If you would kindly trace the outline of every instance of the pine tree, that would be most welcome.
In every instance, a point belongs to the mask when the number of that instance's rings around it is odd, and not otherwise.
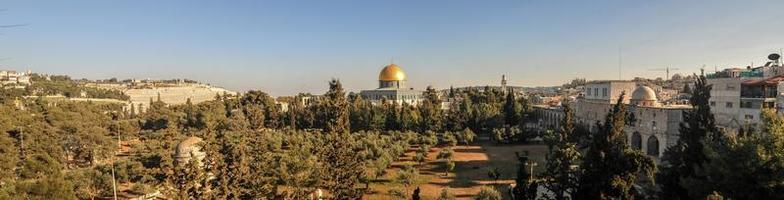
[[[440,131],[443,123],[443,114],[441,108],[441,101],[436,90],[432,87],[428,86],[426,90],[423,94],[424,98],[420,106],[416,107],[419,109],[422,119],[420,123],[420,128],[419,130],[423,132],[428,131]]]
[[[395,104],[388,101],[383,101],[382,106],[384,110],[385,120],[384,124],[385,130],[395,130],[399,131],[402,130],[403,126],[402,126],[400,121],[401,117],[399,106]]]
[[[626,113],[624,104],[622,101],[625,94],[621,94],[616,103],[606,117],[605,121],[590,143],[586,155],[581,164],[582,173],[580,174],[578,190],[576,195],[585,199],[593,200],[613,198],[626,199],[632,199],[631,189],[638,179],[638,174],[644,174],[650,176],[655,172],[655,162],[638,150],[632,150],[626,142],[626,136],[623,130],[625,123]]]
[[[372,108],[372,104],[368,101],[363,99],[358,95],[353,93],[349,95],[350,109],[349,111],[350,115],[349,119],[350,119],[351,132],[365,131],[372,130],[373,117]]]
[[[683,112],[683,121],[680,125],[680,135],[676,145],[670,147],[665,150],[662,162],[667,164],[663,166],[657,177],[658,181],[662,188],[662,192],[661,196],[668,199],[690,199],[686,190],[681,184],[681,180],[685,178],[693,178],[702,179],[695,174],[695,170],[702,168],[704,163],[708,162],[708,158],[705,154],[705,147],[706,140],[712,140],[716,141],[722,139],[722,133],[718,131],[714,116],[711,112],[709,103],[710,97],[711,85],[707,85],[707,81],[705,75],[700,75],[695,82],[690,102],[694,109]]]
[[[355,151],[355,144],[353,139],[349,133],[345,132],[329,132],[326,136],[325,142],[320,157],[321,161],[324,165],[323,168],[326,173],[322,185],[332,193],[334,199],[358,199],[362,197],[364,190],[357,187],[361,182],[364,172],[363,162],[360,157]],[[347,127],[344,127],[343,131],[347,131]]]
[[[331,89],[324,95],[326,99],[324,100],[319,113],[320,117],[318,119],[325,121],[324,126],[325,132],[347,133],[350,131],[348,103],[345,93],[339,80],[333,79],[329,84]]]
[[[417,109],[410,105],[404,102],[401,106],[400,112],[400,116],[399,120],[401,128],[401,131],[416,131],[418,128],[418,124],[420,120],[420,116]]]
[[[564,116],[561,121],[561,125],[560,130],[551,137],[548,142],[549,150],[550,151],[547,157],[546,169],[544,176],[549,178],[550,182],[546,183],[545,186],[554,196],[549,197],[552,199],[559,200],[566,199],[567,194],[571,197],[575,197],[574,193],[578,185],[576,170],[571,167],[576,165],[580,158],[580,153],[576,143],[576,137],[574,137],[575,128],[573,118],[573,112],[567,104],[564,108]]]

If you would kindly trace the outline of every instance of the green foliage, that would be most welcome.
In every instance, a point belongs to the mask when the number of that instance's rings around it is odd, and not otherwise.
[[[330,83],[330,89],[324,96],[325,98],[318,107],[316,114],[318,121],[323,121],[323,131],[328,132],[347,133],[350,131],[348,103],[345,93],[339,80],[333,80]]]
[[[784,174],[780,173],[784,170],[784,155],[781,151],[784,147],[784,118],[771,110],[766,110],[763,114],[762,132],[742,135],[734,135],[718,141],[712,140],[706,140],[705,156],[708,160],[702,166],[694,169],[694,175],[689,177],[681,177],[680,185],[686,190],[689,198],[697,199],[712,198],[717,198],[718,193],[729,199],[777,199],[784,190]]]
[[[495,189],[495,188],[487,186],[482,186],[474,199],[477,200],[501,200],[502,196],[500,192]]]
[[[460,138],[461,142],[463,142],[465,146],[466,145],[470,144],[474,139],[476,136],[476,135],[471,129],[467,128],[460,132],[461,137]]]
[[[17,163],[19,160],[19,154],[18,149],[13,138],[9,136],[9,134],[4,133],[0,133],[0,182],[4,182],[12,180],[15,176],[14,170],[16,169]]]
[[[645,174],[651,178],[656,169],[655,162],[641,152],[630,148],[626,142],[626,136],[623,130],[625,124],[626,116],[625,106],[622,101],[624,94],[621,94],[618,101],[613,108],[608,114],[604,123],[590,143],[586,154],[581,164],[582,173],[580,174],[577,195],[586,199],[598,199],[615,198],[628,199],[632,198],[631,189],[638,179],[638,174]]]
[[[500,179],[502,175],[501,169],[497,167],[491,167],[493,168],[489,168],[487,172],[488,177],[496,181]]]
[[[444,132],[442,138],[442,143],[452,147],[456,146],[458,142],[457,138],[454,133],[450,132]]]
[[[265,93],[260,91],[252,90],[245,93],[240,101],[241,106],[244,113],[247,117],[250,124],[250,129],[273,128],[277,128],[282,126],[281,118],[282,117],[278,107],[275,103],[275,101],[272,97]]]
[[[504,143],[521,142],[527,142],[529,138],[532,138],[532,135],[530,135],[525,132],[517,126],[506,126],[502,127],[493,129],[493,137],[496,143],[500,144]]]
[[[405,187],[405,193],[408,194],[409,187],[413,185],[418,184],[419,178],[420,177],[419,170],[414,167],[413,165],[409,164],[407,164],[402,167],[397,173],[394,178],[394,182],[401,184]]]
[[[670,199],[691,199],[687,190],[682,184],[684,179],[697,179],[702,180],[706,179],[694,171],[700,170],[709,159],[706,153],[711,151],[710,146],[706,145],[708,143],[718,143],[723,137],[716,126],[714,117],[710,110],[709,104],[711,85],[707,85],[707,81],[704,75],[700,75],[693,86],[695,86],[690,101],[694,109],[683,113],[684,122],[680,124],[680,136],[676,145],[670,147],[665,150],[662,161],[669,164],[662,167],[661,171],[657,176],[658,181],[662,188],[661,196]]]
[[[331,192],[336,199],[356,199],[362,197],[364,190],[356,186],[364,174],[363,163],[354,150],[356,145],[350,135],[344,132],[331,132],[324,139],[323,150],[319,153],[320,161],[327,170],[322,185]],[[341,129],[328,128],[328,130],[336,131]],[[342,128],[347,131],[348,126]]]
[[[456,198],[454,194],[452,194],[447,187],[446,187],[442,189],[437,200],[455,200]]]
[[[353,132],[366,131],[375,130],[379,130],[380,126],[375,118],[380,116],[382,117],[381,113],[377,111],[377,108],[371,104],[371,102],[363,99],[358,94],[352,93],[348,95],[348,100],[350,104],[349,111],[350,131]]]
[[[426,131],[440,131],[442,128],[443,122],[443,114],[441,108],[441,101],[437,92],[434,88],[429,86],[423,94],[423,100],[418,107],[421,117],[420,127],[418,130],[425,132]]]
[[[123,100],[128,100],[130,97],[119,90],[114,90],[97,88],[85,86],[84,84],[72,79],[67,76],[52,76],[48,79],[41,77],[37,75],[33,75],[32,79],[32,83],[27,89],[27,95],[39,95],[43,96],[50,95],[62,95],[71,98],[77,97],[96,98],[103,98]]]
[[[438,155],[437,154],[437,159],[451,160],[453,158],[454,154],[454,150],[451,148],[442,148]]]
[[[545,185],[552,195],[548,198],[559,200],[564,199],[568,196],[573,196],[578,186],[577,171],[571,167],[577,165],[581,155],[577,145],[576,137],[574,137],[575,131],[573,116],[573,112],[569,106],[564,106],[564,116],[562,120],[560,129],[557,133],[553,132],[549,132],[546,142],[549,148],[549,152],[547,156],[546,170],[543,175],[549,180]]]
[[[393,188],[388,191],[389,195],[394,197],[395,199],[400,200],[405,200],[408,198],[407,191],[406,189]]]
[[[77,198],[74,192],[74,185],[69,181],[65,179],[60,175],[55,176],[45,177],[35,179],[16,182],[15,198],[24,199],[44,200],[49,199],[54,199],[75,200]]]
[[[445,172],[445,176],[447,176],[449,171],[450,171],[454,170],[455,164],[453,160],[454,154],[454,150],[451,148],[442,148],[438,155],[437,154],[437,159],[439,159],[443,160],[444,164]]]
[[[414,162],[415,161],[420,164],[426,161],[427,155],[426,151],[419,151],[415,154],[414,158]]]
[[[69,173],[66,179],[73,183],[76,190],[76,194],[79,199],[94,199],[101,196],[108,196],[112,194],[112,179],[111,174],[104,173],[100,171],[92,169],[82,169]]]
[[[510,90],[507,94],[504,102],[504,106],[503,111],[505,124],[508,126],[514,126],[522,123],[522,109],[520,103],[516,101],[514,91]]]
[[[537,194],[539,183],[537,180],[532,179],[532,174],[529,173],[529,169],[534,166],[528,166],[535,163],[529,161],[529,152],[525,150],[521,156],[519,152],[515,153],[518,161],[518,165],[517,176],[515,180],[516,184],[514,188],[512,188],[512,194],[515,199],[532,200],[537,198]]]

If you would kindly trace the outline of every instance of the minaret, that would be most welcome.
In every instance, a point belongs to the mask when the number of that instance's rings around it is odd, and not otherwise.
[[[504,74],[503,76],[502,74],[501,87],[501,91],[504,93],[508,92],[507,91],[507,81]]]

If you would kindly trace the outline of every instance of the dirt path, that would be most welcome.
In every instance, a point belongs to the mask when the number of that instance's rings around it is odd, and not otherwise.
[[[517,163],[515,152],[529,151],[534,160],[542,164],[534,171],[540,171],[543,165],[544,156],[547,149],[545,145],[505,145],[497,146],[486,143],[454,147],[454,160],[456,164],[455,170],[444,177],[444,163],[435,158],[442,147],[432,148],[427,161],[418,167],[421,175],[420,186],[422,199],[436,199],[443,188],[447,188],[459,199],[470,199],[478,192],[480,187],[484,185],[492,185],[502,192],[506,190],[509,183],[513,183],[516,175]],[[364,199],[395,199],[388,194],[390,189],[397,188],[403,191],[403,186],[394,182],[393,178],[402,165],[407,162],[412,162],[415,153],[414,149],[410,149],[400,160],[392,164],[391,168],[387,170],[387,174],[378,181],[371,185],[371,194],[366,195]],[[488,177],[487,173],[493,166],[500,169],[502,176],[498,181],[493,180]],[[411,187],[409,193],[414,189],[416,187]]]

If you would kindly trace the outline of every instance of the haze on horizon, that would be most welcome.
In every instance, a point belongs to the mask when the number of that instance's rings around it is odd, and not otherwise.
[[[618,79],[619,49],[623,79],[664,77],[664,73],[647,69],[669,67],[681,68],[676,73],[686,74],[697,73],[703,64],[709,70],[763,63],[768,53],[780,51],[784,44],[780,35],[784,30],[784,1],[587,1],[583,2],[523,1],[397,1],[381,2],[359,1],[152,1],[29,1],[13,0],[0,3],[0,25],[23,24],[27,26],[0,29],[0,68],[23,70],[91,79],[116,78],[151,78],[156,79],[189,78],[239,91],[258,89],[274,95],[291,95],[301,92],[324,93],[331,78],[339,78],[350,91],[375,88],[379,70],[392,59],[407,72],[409,85],[420,89],[430,85],[440,88],[475,85],[498,85],[501,74],[506,74],[511,85],[528,86],[559,85],[573,78],[602,79]]]

